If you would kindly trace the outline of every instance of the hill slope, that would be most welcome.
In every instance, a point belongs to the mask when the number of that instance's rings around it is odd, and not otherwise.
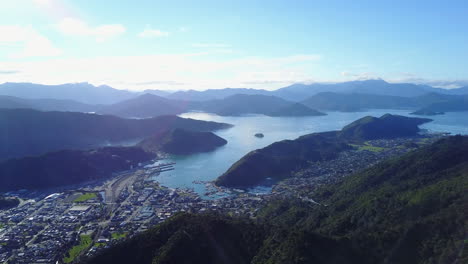
[[[193,102],[190,108],[193,110],[199,110],[224,116],[251,114],[268,114],[274,111],[290,105],[291,103],[280,98],[272,96],[260,95],[253,95],[237,94],[223,99],[206,101],[204,102]]]
[[[317,116],[326,115],[326,114],[310,108],[300,103],[294,103],[292,104],[284,107],[274,111],[268,114],[270,116],[292,116],[290,117],[299,116]]]
[[[20,108],[25,109],[31,109],[45,111],[62,111],[85,112],[92,112],[96,111],[103,106],[97,105],[91,105],[78,102],[71,100],[47,99],[25,99],[17,97],[9,96],[0,96],[0,108],[12,109],[16,109]]]
[[[125,263],[251,263],[255,264],[350,263],[399,263],[403,264],[444,263],[467,263],[468,251],[464,250],[466,233],[468,197],[466,190],[468,186],[468,137],[457,136],[447,138],[398,158],[389,160],[346,178],[342,183],[326,186],[311,195],[320,205],[291,199],[273,201],[259,212],[256,222],[245,219],[234,219],[224,216],[200,215],[178,215],[155,228],[122,243],[85,262],[90,264]]]
[[[211,131],[230,127],[230,125],[219,123],[180,118],[175,116],[163,116],[147,119],[124,119],[113,116],[68,112],[44,112],[22,109],[2,109],[0,113],[0,160],[10,158],[42,154],[46,152],[67,149],[86,149],[111,144],[120,144],[129,140],[135,143],[144,138],[159,132],[179,128],[197,131]]]
[[[260,183],[268,177],[274,180],[280,180],[290,176],[293,171],[301,168],[306,165],[308,161],[317,161],[331,159],[335,157],[338,153],[349,148],[348,143],[356,140],[358,141],[374,139],[416,136],[419,130],[418,125],[432,120],[429,119],[413,118],[387,114],[379,118],[371,117],[362,118],[346,126],[340,132],[334,132],[316,133],[303,136],[293,140],[285,140],[274,143],[264,148],[252,151],[235,163],[222,175],[215,182],[217,185],[229,187],[247,187],[256,185]]]
[[[129,99],[139,95],[128,91],[115,89],[109,86],[103,85],[99,86],[95,86],[88,83],[70,83],[58,85],[46,85],[30,83],[4,83],[0,85],[0,95],[13,96],[28,99],[44,99],[75,100],[82,103],[91,104],[110,104]]]
[[[0,180],[2,183],[0,187],[0,191],[9,191],[21,189],[34,189],[47,188],[65,185],[75,184],[97,179],[111,176],[112,172],[127,170],[141,162],[150,161],[155,155],[144,151],[140,148],[132,147],[108,147],[89,151],[66,150],[48,153],[41,156],[17,159],[13,159],[0,163]]]
[[[122,117],[139,118],[145,118],[158,116],[165,115],[176,115],[186,111],[187,109],[187,102],[172,100],[166,98],[151,94],[145,94],[134,98],[103,107],[99,112],[103,114],[109,114],[118,116]]]
[[[204,132],[190,131],[183,129],[175,129],[163,133],[154,135],[140,142],[138,145],[139,146],[148,151],[155,152],[159,152],[159,151],[171,154],[180,155],[185,155],[202,152],[208,152],[226,144],[227,144],[227,141],[211,132]]]
[[[345,127],[340,131],[339,135],[349,140],[367,140],[387,138],[387,139],[392,138],[416,136],[419,131],[419,125],[432,121],[431,119],[423,118],[414,118],[389,114],[385,114],[379,118],[368,116],[355,121]]]

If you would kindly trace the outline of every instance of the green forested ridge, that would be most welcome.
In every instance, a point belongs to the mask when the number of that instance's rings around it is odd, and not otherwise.
[[[389,160],[346,178],[341,183],[325,186],[310,196],[322,205],[290,199],[273,201],[259,212],[257,220],[237,219],[216,215],[179,215],[151,230],[122,243],[85,263],[269,263],[467,263],[468,257],[465,240],[467,227],[468,190],[468,136],[453,136],[394,159]]]

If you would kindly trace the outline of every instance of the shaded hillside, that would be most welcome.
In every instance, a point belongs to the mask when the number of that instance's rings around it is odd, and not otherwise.
[[[134,147],[108,147],[99,149],[86,151],[70,150],[66,150],[48,153],[41,156],[29,157],[17,159],[13,159],[0,163],[0,191],[9,191],[21,189],[39,189],[81,183],[102,178],[111,176],[112,173],[129,169],[139,163],[148,161],[154,158],[155,155],[144,151],[140,148]]]
[[[458,96],[458,97],[448,100],[438,102],[430,104],[414,112],[413,114],[417,114],[422,115],[429,113],[434,113],[455,112],[468,111],[468,96]]]
[[[326,114],[310,108],[300,103],[294,103],[292,104],[284,107],[274,111],[268,114],[270,116],[317,116],[326,115]]]
[[[415,109],[442,102],[455,102],[463,98],[462,96],[450,95],[435,93],[429,93],[415,97],[409,97],[381,95],[354,93],[344,94],[328,92],[322,92],[306,99],[302,103],[312,108],[329,111],[341,111],[345,112],[362,111],[372,109]]]
[[[213,113],[224,116],[251,114],[267,114],[290,105],[291,103],[280,98],[272,96],[260,95],[251,95],[237,94],[224,99],[207,101],[205,102],[193,102],[189,109]]]
[[[63,111],[86,112],[92,112],[96,111],[102,107],[101,105],[91,105],[78,102],[71,100],[47,99],[26,99],[10,96],[0,96],[0,108],[13,109],[20,109],[18,108],[27,109],[31,109],[45,111]]]
[[[4,210],[18,206],[20,202],[17,198],[11,198],[5,197],[0,195],[0,210]]]
[[[328,206],[319,206],[308,212],[309,216],[296,219],[299,226],[333,237],[350,239],[361,252],[365,252],[371,263],[465,263],[468,258],[468,251],[463,251],[466,235],[468,196],[466,192],[468,185],[468,137],[455,136],[438,141],[431,145],[397,158],[386,161],[345,179],[341,184],[327,186],[313,196],[315,201]],[[272,215],[282,215],[277,211],[271,210],[266,216],[277,222]],[[286,216],[290,216],[288,212],[281,209]]]
[[[4,109],[0,111],[0,160],[8,158],[42,154],[46,152],[65,149],[86,149],[111,144],[118,144],[128,141],[135,143],[144,138],[159,132],[178,128],[182,128],[197,131],[211,131],[230,127],[230,125],[219,123],[180,118],[175,116],[164,116],[147,119],[124,119],[113,116],[68,112],[44,112],[22,109],[12,110]]]
[[[166,98],[151,94],[145,94],[134,98],[114,104],[103,107],[99,112],[103,114],[109,114],[118,116],[122,117],[139,118],[145,118],[158,116],[165,115],[176,115],[187,111],[187,102],[181,101],[171,100]]]
[[[392,96],[365,94],[341,94],[329,92],[323,92],[308,98],[301,103],[312,108],[329,111],[341,111],[346,112],[361,111],[371,109],[384,109],[407,108],[415,108],[421,105],[416,100],[412,98]]]
[[[308,232],[301,234],[292,234],[287,241],[291,243],[294,238],[298,241],[301,237],[308,239],[309,244],[295,245],[295,250],[301,251],[311,243],[315,249],[308,249],[307,253],[280,260],[274,260],[276,256],[271,256],[271,262],[258,261],[258,255],[263,252],[263,245],[268,241],[285,238],[286,230],[277,228],[272,229],[270,225],[255,223],[247,219],[233,219],[225,216],[204,214],[200,215],[180,214],[173,217],[161,225],[105,251],[92,259],[84,262],[91,264],[104,264],[111,263],[115,264],[132,263],[147,264],[156,263],[161,264],[184,263],[226,264],[271,263],[298,263],[297,260],[302,259],[304,263],[342,263],[358,263],[356,254],[349,249],[345,243],[324,237]]]
[[[71,83],[56,85],[46,85],[30,83],[6,83],[0,84],[0,95],[13,96],[28,99],[45,99],[73,100],[88,104],[109,104],[132,98],[139,94],[131,92],[128,91],[115,89],[106,85],[97,86],[87,83]]]
[[[457,136],[444,139],[398,158],[385,161],[361,172],[348,177],[338,184],[324,186],[311,195],[319,204],[292,199],[272,201],[257,214],[257,220],[233,219],[226,216],[179,214],[159,226],[106,250],[92,259],[84,262],[89,264],[124,263],[241,263],[264,264],[347,263],[388,263],[411,264],[436,263],[467,263],[468,251],[464,248],[466,235],[468,196],[466,192],[468,185],[468,137]]]
[[[431,121],[430,119],[412,118],[387,114],[379,118],[371,117],[364,117],[346,126],[340,132],[335,132],[315,133],[300,137],[294,140],[285,140],[274,143],[264,148],[252,151],[235,163],[222,175],[215,182],[217,185],[229,187],[247,187],[256,185],[268,178],[275,180],[280,180],[290,176],[295,170],[303,168],[310,161],[317,161],[331,159],[335,157],[340,152],[351,147],[346,144],[356,140],[360,141],[364,140],[390,138],[416,136],[419,130],[418,125]]]
[[[275,180],[280,180],[290,176],[293,171],[306,166],[309,161],[317,161],[331,159],[335,157],[340,151],[351,148],[343,141],[338,139],[333,131],[326,133],[318,133],[306,135],[293,140],[285,140],[274,143],[264,148],[252,151],[235,163],[222,175],[215,182],[217,185],[231,187],[245,187],[257,185],[269,177]]]
[[[431,119],[423,118],[414,118],[389,114],[385,114],[379,118],[367,116],[355,121],[345,127],[340,131],[339,136],[350,140],[367,140],[388,138],[392,138],[416,136],[420,130],[418,126],[425,123],[433,121]]]
[[[178,155],[186,155],[195,153],[212,151],[221,146],[227,144],[227,141],[211,132],[203,132],[191,131],[183,129],[176,129],[169,131],[154,135],[140,142],[138,145],[147,151],[156,152],[161,152]]]

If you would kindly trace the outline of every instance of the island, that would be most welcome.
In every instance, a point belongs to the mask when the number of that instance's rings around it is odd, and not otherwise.
[[[385,114],[379,118],[368,116],[355,121],[345,127],[340,131],[335,131],[309,134],[298,138],[294,140],[285,140],[274,143],[264,148],[252,151],[233,164],[226,172],[216,179],[215,184],[219,186],[230,187],[239,187],[243,188],[258,185],[265,181],[265,179],[270,178],[275,181],[282,180],[290,176],[294,171],[305,167],[309,162],[316,161],[325,161],[335,158],[341,152],[352,148],[354,143],[361,143],[367,140],[382,139],[390,139],[400,137],[409,137],[418,136],[419,129],[419,125],[431,121],[431,119],[421,118],[414,118],[389,114]]]
[[[264,134],[262,133],[256,133],[254,136],[258,138],[263,138],[264,136]]]
[[[213,151],[217,148],[227,144],[226,140],[211,132],[202,132],[183,129],[175,129],[163,133],[159,133],[145,139],[137,145],[141,147],[145,150],[155,153],[161,152],[169,154],[180,155],[187,155],[196,153]]]

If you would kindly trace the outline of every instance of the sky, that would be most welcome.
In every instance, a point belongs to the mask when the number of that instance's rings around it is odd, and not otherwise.
[[[277,0],[212,0],[161,1],[155,0],[124,1],[120,0],[0,0],[0,82],[30,82],[48,84],[87,82],[97,85],[106,84],[119,89],[137,90],[152,89],[179,90],[193,89],[198,90],[238,87],[275,89],[295,83],[332,82],[381,78],[390,82],[410,82],[450,88],[468,85],[468,1],[396,0],[391,1]]]

